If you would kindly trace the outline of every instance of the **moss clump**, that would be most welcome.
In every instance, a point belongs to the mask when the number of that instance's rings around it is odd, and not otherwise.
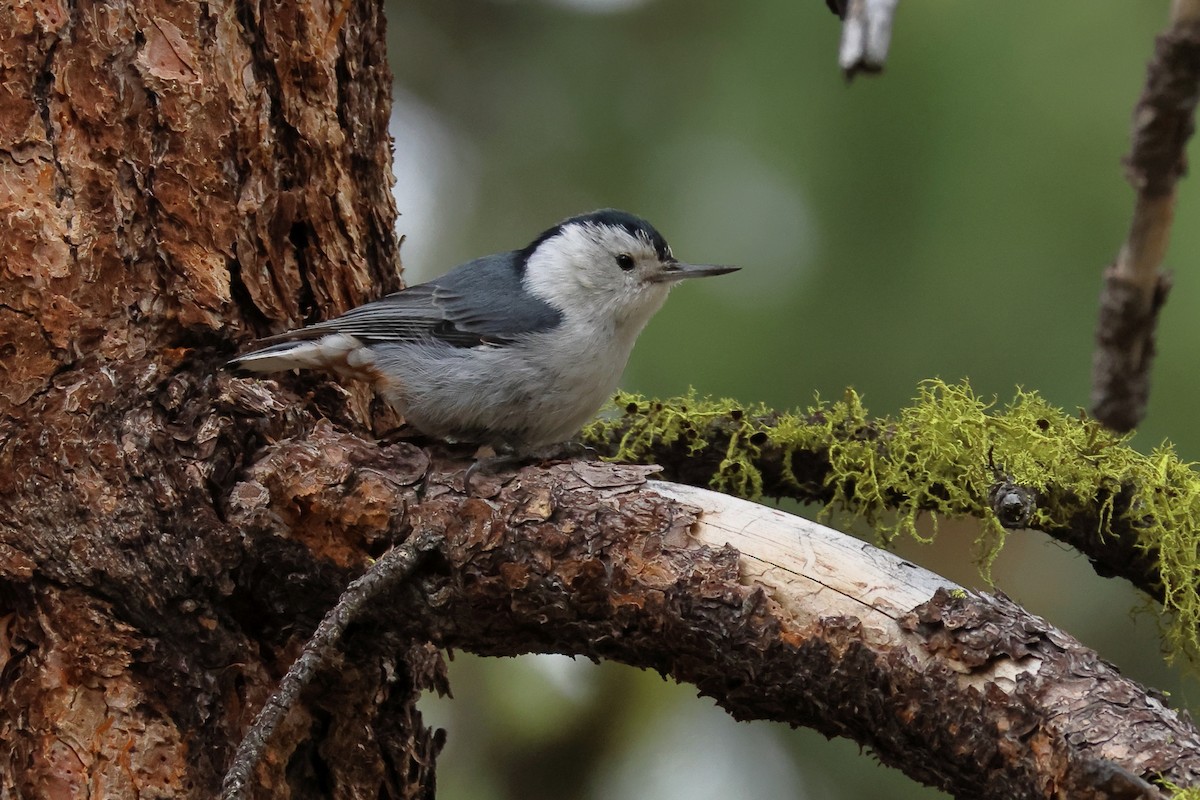
[[[1091,511],[1101,536],[1112,535],[1117,496],[1123,497],[1121,521],[1137,532],[1139,549],[1157,554],[1164,606],[1175,618],[1166,635],[1173,651],[1200,652],[1200,569],[1197,562],[1200,525],[1200,476],[1166,444],[1145,455],[1130,448],[1126,439],[1079,415],[1068,415],[1031,392],[1021,391],[1003,408],[977,397],[968,384],[924,383],[913,403],[894,418],[870,419],[858,395],[850,389],[839,402],[819,402],[802,413],[775,413],[763,407],[747,408],[729,400],[699,399],[692,395],[663,403],[624,393],[615,400],[625,415],[598,420],[585,431],[585,440],[615,445],[614,459],[639,462],[666,448],[683,445],[692,456],[707,452],[710,437],[727,443],[709,484],[714,488],[756,500],[764,488],[758,458],[767,447],[782,453],[783,484],[797,489],[796,497],[809,500],[790,468],[798,454],[821,454],[828,462],[822,495],[827,499],[826,514],[840,509],[871,524],[885,543],[900,534],[927,541],[916,528],[919,515],[930,515],[935,536],[940,517],[973,517],[981,520],[980,555],[985,575],[1008,533],[989,503],[989,491],[1002,479],[1035,492],[1039,499],[1028,527],[1052,530],[1069,528],[1078,514]],[[721,436],[707,437],[719,425]]]
[[[584,443],[617,443],[611,460],[638,463],[649,457],[657,448],[682,444],[690,457],[710,448],[710,442],[702,435],[716,422],[727,426],[728,445],[709,485],[723,492],[751,499],[760,497],[763,490],[762,476],[755,462],[761,450],[754,442],[762,440],[761,431],[769,437],[775,428],[761,421],[772,413],[762,404],[747,412],[744,406],[731,400],[698,399],[693,393],[666,401],[656,401],[637,395],[621,392],[614,398],[614,405],[626,413],[622,418],[604,417],[595,421],[583,431]]]
[[[1200,787],[1196,788],[1185,788],[1178,786],[1167,780],[1164,779],[1157,782],[1167,791],[1170,792],[1171,800],[1200,800]]]

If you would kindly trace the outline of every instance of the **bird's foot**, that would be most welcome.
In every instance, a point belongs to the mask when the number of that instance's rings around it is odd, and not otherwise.
[[[490,446],[481,447],[476,453],[474,462],[468,467],[464,476],[464,491],[469,495],[475,494],[472,485],[473,478],[484,478],[505,470],[532,463],[557,462],[583,459],[595,460],[597,450],[577,442],[566,442],[531,450],[511,450],[499,453]]]

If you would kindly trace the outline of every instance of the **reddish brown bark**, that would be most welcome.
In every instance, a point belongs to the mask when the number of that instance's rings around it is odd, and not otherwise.
[[[265,427],[232,426],[223,410],[239,400],[222,394],[213,376],[236,339],[346,307],[398,285],[398,263],[388,179],[390,86],[379,3],[299,3],[51,2],[0,7],[0,455],[0,714],[0,795],[211,797],[242,728],[344,577],[295,542],[253,544],[223,519],[223,495],[257,443],[313,417],[275,404]],[[332,771],[341,784],[412,797],[431,786],[433,741],[408,703],[419,684],[401,658],[394,684],[384,679],[380,660],[396,661],[392,652],[346,666],[324,708],[360,705],[364,721],[388,710],[377,729],[341,724],[318,704],[292,728],[311,748],[288,767],[291,789],[306,785],[301,776],[343,751],[366,754]],[[338,410],[347,425],[364,418],[362,393]],[[258,579],[276,568],[292,579],[281,583]]]
[[[853,738],[917,780],[969,797],[1155,798],[1161,776],[1184,786],[1200,782],[1200,735],[1188,720],[1061,631],[1002,597],[939,594],[900,619],[914,642],[883,642],[852,616],[821,616],[816,624],[804,623],[766,588],[744,577],[736,550],[698,545],[690,534],[699,510],[658,496],[643,486],[648,468],[573,463],[527,468],[463,495],[459,468],[403,442],[381,449],[327,428],[271,448],[234,491],[230,518],[249,532],[275,529],[281,520],[316,551],[340,548],[338,529],[383,530],[391,514],[401,529],[443,535],[442,560],[384,602],[366,631],[402,631],[447,646],[495,656],[554,651],[648,667],[695,685],[739,719],[773,719]],[[328,453],[340,453],[337,471],[312,479]],[[304,497],[304,516],[294,514],[297,496]]]

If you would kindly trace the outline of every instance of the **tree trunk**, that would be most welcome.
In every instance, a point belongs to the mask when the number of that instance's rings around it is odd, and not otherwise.
[[[241,732],[304,638],[363,557],[348,545],[338,570],[294,540],[269,535],[258,541],[226,522],[224,500],[236,475],[261,442],[306,429],[316,418],[305,398],[289,397],[260,419],[231,418],[239,400],[217,376],[235,341],[338,311],[399,286],[387,126],[391,99],[381,3],[373,2],[293,2],[51,2],[0,8],[0,343],[0,740],[0,797],[212,797]],[[292,717],[289,736],[305,742],[263,796],[327,796],[321,787],[338,786],[338,797],[431,795],[434,741],[410,703],[420,682],[441,669],[433,652],[420,645],[390,668],[394,653],[348,662],[302,718]],[[343,426],[363,430],[369,394],[325,390],[321,398]]]

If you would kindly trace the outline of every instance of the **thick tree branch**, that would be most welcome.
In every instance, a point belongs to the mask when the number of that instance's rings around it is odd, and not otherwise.
[[[1093,359],[1092,408],[1095,417],[1119,432],[1133,429],[1145,415],[1158,316],[1171,288],[1171,277],[1160,270],[1166,253],[1174,212],[1176,182],[1186,171],[1185,147],[1194,130],[1194,113],[1200,93],[1200,3],[1195,0],[1173,0],[1170,28],[1157,38],[1144,89],[1135,109],[1132,150],[1125,160],[1127,176],[1137,195],[1130,230],[1114,264],[1105,271]]]
[[[483,654],[556,652],[619,660],[692,682],[740,719],[769,718],[854,738],[915,778],[961,795],[983,797],[1157,797],[1148,781],[1161,774],[1179,784],[1200,783],[1200,736],[1187,722],[1067,635],[1000,598],[967,594],[911,563],[789,515],[712,492],[644,481],[651,468],[588,463],[525,468],[463,494],[461,464],[428,459],[406,442],[380,448],[323,426],[305,438],[271,446],[232,492],[231,521],[260,536],[267,526],[321,549],[336,538],[327,524],[353,508],[357,528],[430,530],[445,537],[444,564],[380,607],[377,625]],[[336,454],[338,481],[308,479]],[[293,512],[302,497],[304,515]]]

